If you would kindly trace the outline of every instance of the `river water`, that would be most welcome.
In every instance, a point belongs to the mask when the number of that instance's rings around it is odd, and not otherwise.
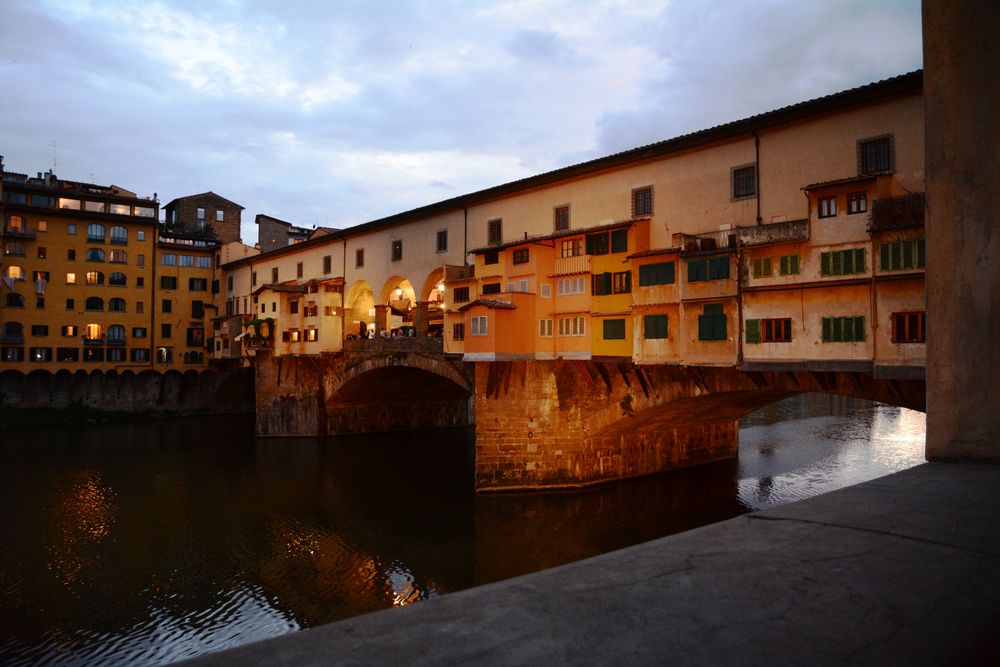
[[[783,401],[747,417],[741,422],[739,459],[575,492],[476,496],[472,489],[473,434],[466,429],[312,439],[255,440],[252,419],[228,417],[0,430],[0,664],[152,664],[168,662],[561,564],[871,479],[923,462],[924,414],[844,397],[806,395]]]

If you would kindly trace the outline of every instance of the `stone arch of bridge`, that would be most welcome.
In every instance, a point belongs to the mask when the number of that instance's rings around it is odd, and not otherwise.
[[[375,317],[374,313],[375,301],[374,293],[370,284],[364,280],[356,280],[346,289],[344,302],[345,308],[345,331],[354,332],[350,325],[359,322],[368,324],[374,321]]]
[[[421,301],[438,301],[443,300],[442,290],[437,287],[443,283],[444,277],[444,267],[438,267],[429,274],[425,280],[421,289],[419,299]]]
[[[409,279],[401,275],[392,275],[384,283],[380,291],[379,304],[387,305],[404,300],[408,300],[411,305],[415,303],[416,299],[415,291],[412,284]]]
[[[474,390],[474,378],[457,364],[440,358],[412,352],[398,355],[388,354],[372,355],[346,368],[335,376],[334,384],[328,387],[327,394],[332,401],[373,401],[390,394],[394,396],[406,394],[412,399],[435,395],[436,391],[441,390],[450,398],[471,396]]]

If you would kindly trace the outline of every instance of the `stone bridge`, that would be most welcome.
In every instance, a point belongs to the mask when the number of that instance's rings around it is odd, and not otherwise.
[[[626,362],[578,361],[574,360],[466,362],[444,356],[438,339],[349,341],[343,352],[315,357],[272,357],[265,352],[257,356],[257,427],[259,436],[314,435],[419,429],[476,424],[475,487],[481,491],[576,487],[733,457],[737,454],[739,418],[770,403],[799,393],[818,392],[855,396],[923,411],[925,388],[923,380],[882,379],[869,372],[817,370],[746,371],[731,367],[641,366]]]

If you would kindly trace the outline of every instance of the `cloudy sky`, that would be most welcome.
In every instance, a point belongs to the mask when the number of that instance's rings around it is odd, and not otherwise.
[[[921,68],[920,0],[668,0],[510,1],[182,0],[0,0],[0,150],[8,170],[33,173],[53,167],[62,178],[123,186],[145,197],[157,191],[160,201],[211,190],[244,206],[243,241],[256,242],[255,214],[264,213],[299,225],[345,227],[462,194]]]

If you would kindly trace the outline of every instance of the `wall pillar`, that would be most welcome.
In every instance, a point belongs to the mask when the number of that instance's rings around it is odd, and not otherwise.
[[[928,326],[927,359],[927,419],[926,452],[928,460],[963,460],[1000,462],[1000,337],[1000,190],[995,181],[1000,170],[998,109],[1000,105],[1000,79],[995,64],[1000,61],[1000,45],[994,36],[1000,21],[1000,4],[992,2],[956,2],[952,0],[923,0],[925,82],[924,86],[926,139],[927,253],[926,297]]]
[[[388,318],[389,306],[380,304],[375,306],[375,321],[376,335],[380,334],[383,330],[388,330]]]
[[[416,331],[416,336],[421,338],[426,336],[428,328],[428,301],[417,301],[416,306],[414,324]]]

